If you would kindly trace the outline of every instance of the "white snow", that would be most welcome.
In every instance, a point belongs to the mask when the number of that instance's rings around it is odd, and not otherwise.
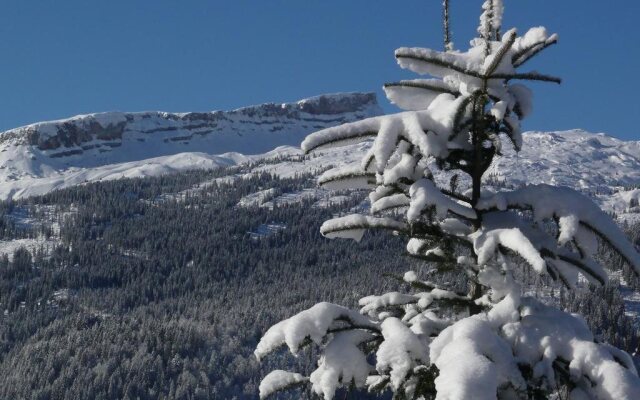
[[[619,350],[612,350],[610,346],[595,343],[584,321],[580,317],[559,311],[528,297],[523,300],[522,320],[504,326],[502,332],[513,348],[516,357],[520,360],[534,366],[534,375],[539,377],[544,376],[552,388],[555,383],[555,374],[551,366],[558,358],[568,362],[568,371],[575,382],[589,378],[588,390],[599,399],[631,399],[640,398],[640,384],[635,369],[629,362],[628,357],[622,356],[621,360],[625,363],[626,367],[615,361],[614,357],[620,357]]]
[[[321,96],[296,103],[278,105],[268,104],[224,112],[218,111],[207,113],[172,113],[158,112],[120,113],[116,112],[76,116],[65,120],[43,122],[10,130],[0,134],[0,198],[31,196],[89,181],[159,175],[187,169],[210,168],[251,161],[252,157],[230,152],[241,152],[245,154],[261,154],[281,145],[298,145],[306,134],[318,129],[381,114],[373,95],[352,93]],[[79,133],[71,135],[69,129]]]
[[[329,170],[323,173],[318,179],[318,185],[326,188],[332,190],[361,189],[371,188],[373,186],[371,180],[370,174],[367,174],[360,166],[356,164]]]
[[[389,374],[392,386],[397,389],[410,371],[419,364],[427,364],[429,360],[428,350],[425,344],[403,322],[396,318],[388,318],[383,321],[381,326],[384,339],[376,354],[377,361],[376,368],[379,373]]]
[[[374,202],[371,207],[371,212],[375,214],[383,211],[392,210],[400,208],[408,207],[410,203],[410,199],[406,195],[402,194],[397,194],[385,197],[384,197]]]
[[[359,330],[351,331],[340,332],[335,335],[324,349],[316,370],[311,373],[310,378],[312,385],[312,389],[316,394],[324,396],[325,399],[329,400],[333,399],[336,389],[341,386],[349,387],[352,382],[358,387],[363,387],[370,372],[374,367],[367,362],[366,356],[358,346],[374,337],[368,332]]]
[[[436,215],[438,219],[443,220],[449,212],[468,218],[472,219],[476,218],[476,212],[471,208],[463,205],[442,193],[435,185],[433,181],[426,179],[421,179],[413,184],[410,189],[410,194],[411,200],[409,209],[407,213],[407,218],[410,222],[418,220],[424,210],[428,207],[435,206]]]
[[[385,86],[384,90],[388,99],[399,107],[405,110],[410,111],[426,110],[440,93],[451,91],[456,91],[456,88],[451,86],[442,80],[434,79],[415,79],[411,80],[400,81],[398,86]],[[436,90],[430,89],[435,88]]]
[[[537,272],[542,273],[546,272],[546,264],[540,255],[539,251],[523,233],[520,229],[516,228],[504,229],[493,229],[485,231],[478,231],[474,236],[474,250],[478,257],[478,264],[483,265],[493,258],[499,244],[521,255]]]
[[[38,238],[29,238],[9,240],[4,240],[0,241],[0,255],[6,254],[9,258],[11,260],[15,251],[22,247],[33,253],[35,250],[42,249],[46,251],[52,251],[59,242],[54,239],[47,239],[43,237]]]
[[[520,373],[510,347],[492,328],[490,324],[481,318],[471,317],[459,321],[442,331],[432,342],[430,348],[430,356],[432,361],[438,368],[439,374],[435,381],[437,394],[437,399],[448,400],[475,399],[482,400],[496,399],[498,388],[508,383],[522,390],[526,385]]]
[[[358,326],[369,327],[376,328],[376,324],[358,313],[344,307],[329,303],[323,302],[315,305],[309,309],[305,310],[286,320],[280,322],[269,329],[264,335],[258,344],[254,353],[258,360],[282,345],[286,344],[292,353],[296,354],[300,347],[307,338],[317,344],[321,344],[324,337],[329,329],[339,320],[345,319]]]
[[[415,296],[397,292],[390,292],[379,296],[372,295],[360,299],[359,304],[361,307],[360,313],[365,314],[369,314],[373,311],[376,311],[382,308],[393,306],[403,305],[417,302],[418,298]]]
[[[360,241],[366,229],[373,228],[379,228],[400,231],[406,230],[407,226],[403,223],[390,218],[382,218],[367,216],[358,214],[354,214],[343,217],[334,218],[323,223],[320,230],[323,235],[328,238],[348,238]]]
[[[265,376],[262,380],[259,386],[259,394],[261,399],[265,399],[274,393],[278,391],[296,384],[308,381],[309,379],[300,374],[281,370],[274,370]]]
[[[621,230],[608,215],[601,210],[591,199],[569,188],[538,184],[524,187],[515,191],[501,192],[489,198],[483,199],[478,205],[479,209],[508,208],[532,209],[536,221],[551,220],[559,217],[560,234],[559,239],[561,245],[572,239],[578,231],[578,227],[582,226],[594,232],[607,241],[622,255],[640,275],[640,257],[637,252]]]

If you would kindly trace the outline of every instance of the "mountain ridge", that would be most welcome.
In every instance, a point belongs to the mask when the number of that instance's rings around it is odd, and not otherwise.
[[[116,112],[81,115],[62,120],[42,122],[6,131],[0,134],[0,198],[19,198],[43,194],[53,190],[94,181],[158,175],[191,169],[208,169],[248,163],[256,163],[263,159],[303,155],[297,145],[307,134],[319,129],[382,114],[374,93],[345,93],[318,96],[296,102],[280,104],[269,103],[226,111],[214,111],[207,113],[170,113],[160,112],[120,113]],[[600,203],[611,211],[622,212],[640,193],[640,153],[640,141],[624,141],[602,133],[594,134],[577,129],[568,131],[524,133],[524,147],[518,154],[505,142],[504,154],[495,160],[487,175],[490,179],[514,186],[530,183],[547,183],[572,187],[596,195],[605,193],[614,197]],[[296,173],[320,171],[331,165],[357,162],[368,146],[366,142],[344,148],[323,150],[313,157],[298,162],[286,161],[256,167],[256,171],[267,172],[282,176],[292,176]]]
[[[153,111],[133,113],[111,112],[80,115],[60,120],[41,122],[13,129],[0,133],[0,165],[8,167],[15,178],[30,177],[44,177],[53,172],[75,167],[91,167],[170,155],[187,151],[195,151],[216,154],[240,150],[247,154],[263,153],[277,146],[298,144],[306,134],[322,128],[382,114],[374,93],[339,93],[318,96],[291,103],[269,103],[227,111],[176,113]],[[0,183],[8,175],[7,171],[0,171]]]

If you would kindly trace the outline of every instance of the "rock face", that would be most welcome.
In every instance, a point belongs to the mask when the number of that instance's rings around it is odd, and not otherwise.
[[[73,167],[89,167],[169,155],[189,151],[196,151],[219,154],[224,152],[233,151],[249,154],[265,152],[279,145],[298,145],[305,135],[319,129],[380,114],[380,110],[374,93],[347,93],[323,95],[293,103],[279,104],[270,103],[231,111],[198,112],[186,113],[148,112],[129,113],[113,112],[74,116],[70,119],[38,123],[10,130],[0,134],[0,151],[6,152],[8,148],[22,148],[29,158],[38,160],[57,170]],[[30,176],[42,176],[47,171],[34,168],[23,172]],[[18,177],[22,175],[19,170],[14,170]],[[0,158],[0,162],[15,161]]]

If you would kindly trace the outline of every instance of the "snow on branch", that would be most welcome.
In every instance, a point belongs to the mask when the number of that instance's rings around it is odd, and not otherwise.
[[[321,234],[328,238],[346,238],[360,241],[366,229],[384,229],[402,232],[408,231],[408,227],[406,223],[397,221],[391,218],[374,217],[357,214],[332,219],[323,223],[320,229]]]
[[[266,332],[258,344],[254,353],[258,360],[285,344],[294,355],[308,339],[314,343],[320,345],[331,328],[335,328],[340,324],[347,323],[349,327],[356,329],[367,329],[376,332],[380,331],[378,325],[360,314],[347,308],[326,302],[316,304],[312,307],[274,325]]]
[[[538,221],[558,219],[560,233],[559,237],[561,245],[573,239],[583,242],[584,235],[577,235],[580,226],[592,231],[619,253],[633,268],[640,275],[640,256],[621,230],[609,216],[605,213],[589,198],[574,190],[564,187],[556,187],[544,184],[539,185],[532,185],[510,192],[501,192],[491,197],[481,199],[477,206],[478,209],[485,210],[496,209],[500,210],[513,209],[529,209],[533,211],[534,219]],[[582,246],[587,247],[584,241]]]
[[[483,265],[493,258],[500,245],[520,255],[525,260],[540,274],[547,272],[546,263],[539,251],[525,234],[519,228],[484,229],[477,232],[474,237],[474,249],[478,257],[478,265]]]
[[[391,292],[381,295],[373,295],[364,297],[359,300],[359,304],[361,307],[360,313],[364,314],[370,314],[384,308],[391,307],[395,307],[418,302],[419,296],[400,293],[398,292]]]
[[[504,11],[503,0],[485,0],[482,7],[483,12],[481,13],[479,26],[477,30],[481,38],[488,40],[499,40],[499,34],[502,23],[502,19]]]
[[[602,266],[590,258],[573,252],[565,248],[559,248],[555,239],[543,231],[528,224],[513,212],[490,212],[483,215],[483,228],[471,235],[474,242],[474,248],[478,258],[478,264],[483,265],[493,258],[500,246],[510,250],[519,255],[525,260],[539,273],[548,273],[555,278],[554,274],[560,274],[563,282],[569,287],[573,287],[577,277],[572,270],[577,270],[594,283],[604,284],[607,279],[607,275]],[[550,263],[552,268],[548,268]]]
[[[379,173],[383,171],[389,160],[392,156],[399,146],[408,147],[409,145],[407,141],[402,142],[403,136],[403,127],[402,118],[386,118],[381,121],[379,132],[374,141],[371,151],[373,158],[373,165],[375,166],[375,170]]]
[[[392,210],[401,208],[408,207],[410,203],[410,199],[405,194],[400,193],[392,195],[383,197],[376,201],[371,205],[371,213],[376,214]]]
[[[502,333],[513,349],[515,355],[519,360],[532,366],[534,378],[544,379],[549,387],[556,387],[558,363],[568,365],[568,377],[576,386],[586,391],[590,398],[607,399],[640,399],[640,383],[635,369],[621,350],[612,350],[610,346],[596,343],[584,320],[577,316],[566,313],[545,305],[532,298],[522,298],[521,317],[519,321],[505,325],[502,329]]]
[[[392,103],[405,110],[415,111],[427,109],[432,103],[436,97],[443,93],[447,93],[456,96],[460,95],[457,89],[443,81],[438,79],[417,79],[413,80],[406,80],[394,83],[388,83],[384,85],[384,90],[387,97]]]
[[[524,35],[516,40],[513,47],[514,51],[512,57],[512,62],[515,67],[519,67],[532,58],[537,54],[546,48],[558,42],[558,35],[556,34],[549,35],[544,27],[535,27],[537,28],[532,28]]]
[[[400,66],[414,72],[442,78],[452,75],[452,71],[477,79],[504,80],[528,80],[561,83],[560,78],[542,74],[535,72],[517,73],[511,61],[511,55],[505,56],[514,52],[510,48],[512,43],[506,42],[497,53],[490,53],[487,58],[479,57],[474,47],[468,53],[442,53],[434,50],[421,48],[401,48],[396,51],[396,57]],[[504,62],[496,63],[492,66],[494,60],[504,60]],[[506,40],[511,40],[515,36],[509,35]],[[475,86],[480,87],[476,82]],[[504,53],[500,54],[501,49]],[[498,64],[502,67],[497,68]]]
[[[439,376],[434,380],[439,399],[495,399],[499,388],[509,385],[521,391],[527,387],[512,353],[511,346],[494,331],[491,324],[478,317],[470,317],[458,321],[441,332],[432,342],[430,348],[430,358],[439,370]]]
[[[443,301],[451,304],[455,303],[464,305],[468,305],[472,300],[466,295],[442,288],[428,281],[419,281],[416,279],[410,282],[411,286],[417,289],[427,290],[414,294],[408,294],[397,292],[390,292],[380,295],[372,295],[361,298],[359,302],[361,313],[382,320],[389,316],[386,312],[390,309],[396,309],[408,305],[415,305],[415,310],[421,312],[428,309],[434,302]]]
[[[443,19],[444,47],[445,51],[453,51],[453,43],[451,38],[449,8],[449,0],[443,0]]]
[[[569,251],[565,249],[559,249],[554,252],[552,250],[542,249],[555,258],[567,264],[571,264],[575,268],[579,269],[587,279],[589,279],[592,283],[596,283],[603,285],[607,282],[608,276],[603,267],[590,258],[581,258]],[[560,264],[561,268],[564,264]],[[555,265],[558,265],[557,260]]]
[[[259,393],[260,399],[264,399],[279,391],[290,389],[296,386],[304,384],[309,381],[309,379],[300,374],[281,370],[274,370],[263,378],[259,386]]]
[[[373,366],[368,363],[366,356],[359,347],[364,343],[370,341],[376,337],[369,332],[360,330],[337,332],[324,349],[316,370],[311,373],[310,380],[313,392],[329,400],[333,398],[337,389],[341,386],[348,386],[353,383],[358,388],[364,387],[369,373],[373,370]]]
[[[436,77],[442,78],[448,75],[453,71],[476,78],[482,78],[481,69],[481,59],[469,56],[467,53],[446,53],[424,48],[411,48],[403,47],[395,50],[395,55],[400,66],[419,74],[427,74]]]
[[[440,111],[436,113],[425,110],[406,112],[390,116],[376,117],[325,129],[314,133],[306,137],[302,144],[302,148],[305,153],[324,148],[345,145],[375,137],[372,153],[367,156],[367,167],[371,162],[371,155],[375,160],[378,171],[382,171],[398,147],[404,143],[415,146],[424,157],[445,157],[448,153],[447,141],[453,122],[449,115],[448,109],[456,106],[458,102],[453,95],[444,93],[438,96],[434,103]]]
[[[418,165],[422,157],[418,155],[417,156],[405,153],[400,156],[399,161],[392,166],[388,165],[386,169],[383,170],[383,185],[392,185],[402,181],[409,182],[413,182],[423,176],[423,174]],[[424,170],[423,166],[422,170]]]
[[[355,143],[361,142],[376,136],[378,133],[383,117],[375,117],[359,121],[321,130],[307,136],[302,143],[301,147],[305,154],[309,153],[312,151],[327,148],[344,146]]]
[[[411,370],[418,365],[428,364],[429,360],[428,349],[425,343],[399,319],[391,317],[384,320],[381,325],[384,340],[379,347],[376,356],[377,360],[376,369],[380,374],[389,374],[391,386],[395,389],[399,388]]]
[[[413,184],[410,189],[410,194],[411,200],[409,209],[407,213],[407,218],[409,222],[417,221],[428,207],[435,207],[436,215],[440,220],[444,219],[449,212],[468,219],[476,219],[477,215],[473,208],[466,206],[454,200],[441,192],[434,183],[434,182],[428,179],[421,179]]]
[[[424,254],[429,246],[429,242],[423,239],[411,238],[408,242],[406,248],[408,253],[412,255],[420,255]]]
[[[356,189],[369,189],[375,187],[375,174],[370,172],[363,171],[361,167],[358,165],[332,169],[325,172],[319,177],[317,181],[318,185],[331,190]]]
[[[516,40],[517,34],[515,30],[510,30],[505,36],[506,40],[502,44],[500,48],[494,53],[489,55],[485,63],[486,67],[483,73],[484,76],[490,76],[497,70],[499,65],[504,62],[511,66],[511,60],[504,58],[510,50]],[[506,66],[500,69],[502,70],[509,68]]]

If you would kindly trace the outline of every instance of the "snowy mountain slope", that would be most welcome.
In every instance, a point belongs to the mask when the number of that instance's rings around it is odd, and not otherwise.
[[[506,148],[503,156],[496,159],[489,177],[508,185],[518,186],[524,183],[550,183],[572,187],[592,194],[605,209],[635,218],[639,215],[637,207],[631,208],[640,198],[640,189],[626,189],[640,184],[640,155],[633,152],[640,142],[626,142],[601,134],[593,134],[583,131],[574,130],[562,132],[531,132],[524,135],[525,144],[520,154]],[[0,198],[19,198],[46,193],[53,190],[88,182],[133,177],[153,176],[192,169],[208,169],[254,162],[253,173],[268,172],[284,178],[303,173],[319,173],[333,166],[359,162],[361,154],[366,151],[370,144],[366,142],[347,147],[325,150],[304,158],[300,149],[292,146],[282,146],[266,153],[248,156],[238,153],[229,153],[214,155],[198,152],[188,152],[121,163],[108,164],[91,168],[72,167],[51,172],[42,177],[25,176],[17,180],[7,179],[0,184]],[[259,160],[285,158],[279,162],[260,163]]]
[[[490,171],[500,178],[515,184],[528,183],[544,183],[567,186],[591,191],[614,186],[640,185],[640,142],[626,142],[601,133],[594,134],[579,130],[556,132],[530,132],[524,135],[524,143],[522,151],[518,154],[506,148],[503,156],[496,159]]]
[[[640,215],[640,208],[634,207],[640,199],[640,189],[629,189],[640,185],[640,142],[625,142],[603,134],[594,134],[579,130],[556,132],[530,132],[524,134],[524,143],[522,151],[517,153],[508,148],[504,148],[504,155],[494,161],[487,178],[508,186],[518,186],[528,184],[546,183],[571,187],[591,195],[607,210],[632,217]],[[369,142],[355,145],[318,152],[303,160],[297,161],[288,160],[274,164],[258,165],[253,170],[257,172],[267,172],[283,177],[291,177],[298,173],[314,173],[335,166],[360,162],[360,156],[370,147]],[[285,155],[303,154],[299,149],[286,147],[276,150]]]
[[[640,142],[627,142],[600,133],[595,134],[580,130],[553,132],[528,132],[523,135],[524,142],[522,150],[518,153],[505,146],[502,156],[496,158],[489,172],[489,177],[514,186],[543,183],[567,186],[592,192],[613,190],[617,192],[619,188],[640,185]],[[316,152],[303,162],[275,164],[257,168],[286,177],[298,172],[310,172],[314,167],[359,162],[360,157],[370,144],[366,143]],[[303,154],[299,149],[284,147],[279,151],[286,155]]]
[[[298,145],[305,135],[318,129],[382,113],[373,94],[348,93],[319,96],[289,104],[267,104],[226,112],[172,114],[159,112],[90,114],[59,121],[43,122],[0,133],[0,198],[18,198],[41,194],[57,189],[93,181],[157,175],[196,168],[208,169],[251,162],[255,163],[254,172],[268,172],[283,177],[290,177],[300,173],[318,173],[339,164],[359,162],[359,156],[371,145],[367,142],[342,148],[325,150],[303,159]],[[594,134],[579,130],[557,132],[531,132],[524,134],[524,148],[519,154],[506,147],[489,171],[489,178],[515,187],[525,183],[547,183],[572,187],[593,194],[605,208],[620,214],[638,214],[632,207],[640,196],[640,191],[628,190],[640,184],[640,141],[622,141],[600,133]],[[286,156],[282,162],[258,163],[262,159],[271,159]]]
[[[10,198],[15,199],[45,194],[57,189],[61,189],[89,182],[127,178],[135,178],[160,175],[195,169],[211,169],[235,165],[249,161],[250,157],[237,153],[226,153],[219,155],[214,155],[198,152],[192,152],[151,158],[128,162],[112,164],[90,168],[84,168],[74,167],[59,171],[52,171],[44,177],[35,177],[27,176],[14,180],[10,180],[0,183],[0,198],[5,199]]]
[[[77,173],[77,168],[95,168],[114,164],[138,161],[188,152],[202,152],[210,154],[220,154],[233,151],[249,154],[263,153],[281,145],[297,145],[309,132],[339,124],[381,114],[374,94],[346,93],[325,95],[285,104],[265,104],[225,112],[183,113],[150,112],[128,113],[112,112],[77,116],[63,120],[38,123],[0,133],[0,184],[28,178],[53,178],[59,180],[62,173]],[[7,196],[8,190],[3,190],[3,197]]]

